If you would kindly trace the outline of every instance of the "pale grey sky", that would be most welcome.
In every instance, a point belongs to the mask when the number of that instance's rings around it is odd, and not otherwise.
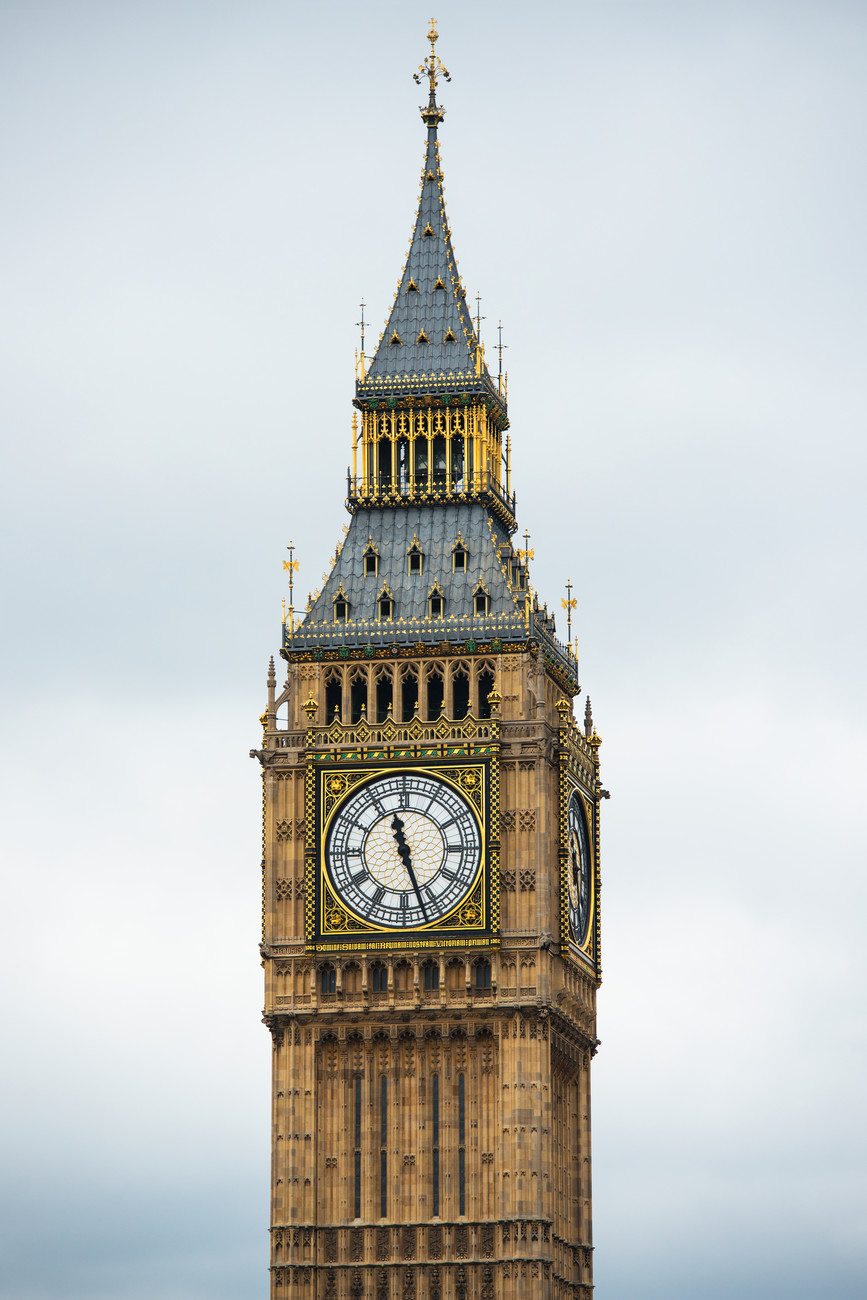
[[[594,1089],[596,1271],[599,1300],[853,1300],[867,1292],[865,1093],[865,325],[867,8],[837,0],[633,0],[457,4],[441,3],[439,52],[451,71],[441,143],[454,241],[471,296],[480,289],[488,341],[503,318],[520,526],[530,528],[539,593],[558,604],[567,577],[576,585],[582,674],[604,742],[604,977]],[[266,1294],[269,1040],[260,1024],[258,775],[246,752],[257,740],[267,658],[278,646],[284,546],[297,542],[303,591],[316,586],[341,530],[359,300],[379,332],[409,238],[424,140],[411,73],[424,55],[429,5],[205,0],[7,0],[0,8],[0,154],[2,387],[4,922],[0,1291],[7,1300],[253,1300]]]

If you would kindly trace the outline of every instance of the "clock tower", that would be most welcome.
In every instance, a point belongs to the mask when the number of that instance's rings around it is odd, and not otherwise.
[[[312,1300],[588,1300],[592,1292],[589,1067],[596,1045],[595,998],[600,975],[599,744],[588,701],[580,728],[573,717],[579,663],[530,583],[531,550],[516,545],[516,498],[510,486],[506,387],[491,377],[457,266],[443,194],[437,85],[449,75],[436,55],[433,23],[430,54],[416,76],[430,91],[421,113],[427,136],[412,241],[387,323],[369,363],[362,347],[355,383],[352,462],[345,493],[350,522],[323,584],[299,619],[289,608],[280,653],[288,672],[279,689],[272,659],[259,760],[263,778],[263,943],[265,1019],[273,1040],[271,1296]]]

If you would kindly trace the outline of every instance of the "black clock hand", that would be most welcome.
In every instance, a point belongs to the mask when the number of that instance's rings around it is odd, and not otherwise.
[[[411,853],[405,838],[403,829],[404,825],[403,821],[395,814],[392,821],[392,828],[397,847],[398,854],[408,874],[419,903],[425,922],[429,921],[411,862]]]

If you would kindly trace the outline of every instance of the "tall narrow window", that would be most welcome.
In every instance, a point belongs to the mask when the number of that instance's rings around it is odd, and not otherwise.
[[[486,667],[478,674],[478,717],[483,719],[491,717],[490,694],[494,687],[494,674]]]
[[[444,688],[442,675],[437,672],[431,672],[427,680],[427,720],[435,720],[441,715],[444,699]]]
[[[447,463],[446,440],[443,435],[436,435],[433,439],[433,479],[435,487],[445,487],[447,482]]]
[[[475,968],[476,978],[476,988],[482,990],[491,988],[491,966],[489,962],[483,961],[477,964]]]
[[[453,551],[453,567],[455,573],[465,573],[467,569],[467,551],[461,545],[457,545]]]
[[[388,1108],[387,1078],[384,1074],[381,1078],[380,1111],[380,1212],[382,1218],[387,1217],[388,1210],[387,1179]]]
[[[465,1184],[466,1138],[465,1076],[462,1072],[459,1076],[458,1085],[458,1157],[459,1205],[459,1215],[466,1215],[466,1188]]]
[[[391,674],[387,673],[378,679],[376,685],[376,700],[377,722],[381,723],[386,721],[389,712],[393,706],[393,686]]]
[[[439,989],[439,965],[433,962],[425,962],[423,969],[423,979],[425,991],[433,991]]]
[[[370,576],[377,576],[378,568],[378,555],[369,547],[364,554],[364,573],[365,577]]]
[[[327,723],[333,722],[340,712],[342,699],[342,683],[339,677],[333,677],[326,681],[326,719]]]
[[[428,441],[426,437],[418,437],[415,441],[415,476],[417,489],[426,490],[428,471]]]
[[[388,436],[379,440],[378,449],[379,486],[381,492],[387,492],[391,486],[392,452],[392,445]]]
[[[378,605],[379,619],[382,621],[391,621],[393,617],[393,600],[387,595],[383,595],[379,598]]]
[[[440,1210],[440,1137],[439,1078],[438,1074],[434,1074],[432,1080],[432,1213],[434,1217],[439,1216]]]
[[[463,669],[459,668],[455,672],[452,679],[452,695],[453,711],[451,716],[456,719],[462,719],[466,717],[469,711],[470,697],[470,685],[468,673]]]
[[[405,675],[402,682],[401,697],[401,717],[403,722],[411,722],[418,704],[418,679],[414,671]]]
[[[423,553],[418,545],[413,545],[408,554],[408,571],[409,575],[421,575],[423,570]]]
[[[453,490],[459,491],[463,489],[464,466],[464,438],[459,435],[452,438],[451,456],[452,486]]]
[[[366,711],[368,689],[366,673],[362,673],[351,682],[350,701],[350,709],[351,721],[354,725],[361,720],[363,708]]]
[[[354,1217],[357,1219],[361,1217],[361,1154],[362,1132],[361,1095],[362,1079],[356,1076],[354,1083]]]

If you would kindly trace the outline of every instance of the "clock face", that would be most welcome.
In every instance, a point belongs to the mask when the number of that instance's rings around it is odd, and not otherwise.
[[[325,861],[334,891],[353,914],[377,926],[398,929],[419,928],[441,920],[467,896],[476,880],[481,861],[482,844],[480,828],[470,804],[444,780],[423,773],[403,772],[377,777],[354,791],[334,815],[325,846]]]
[[[588,831],[582,802],[577,792],[573,790],[568,804],[568,861],[567,866],[570,928],[573,939],[580,946],[584,943],[589,925],[591,897],[591,857]]]

